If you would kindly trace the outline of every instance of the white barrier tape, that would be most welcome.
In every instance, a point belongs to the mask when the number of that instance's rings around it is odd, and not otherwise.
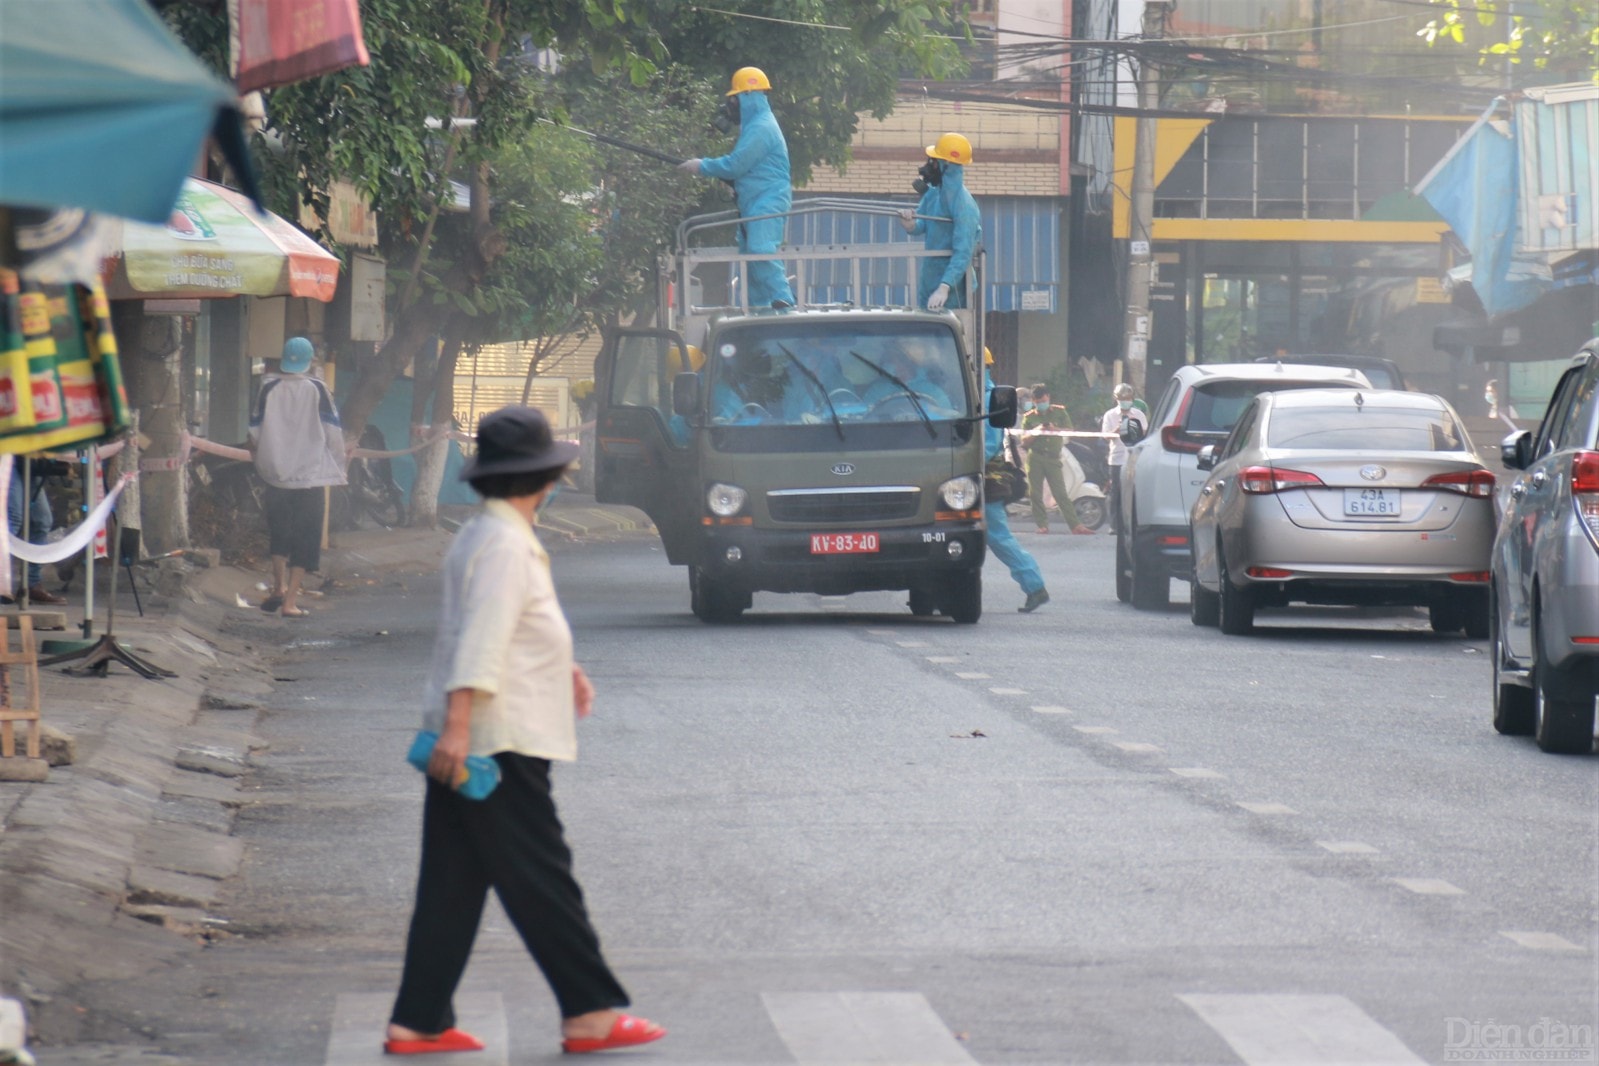
[[[41,545],[36,545],[12,536],[8,523],[0,524],[0,553],[36,564],[56,563],[83,552],[90,542],[103,528],[123,489],[136,475],[128,474],[123,476],[105,498],[99,502],[83,521],[73,527],[61,540]],[[7,454],[0,461],[0,509],[6,505],[9,492],[14,456]],[[9,595],[9,565],[0,580],[0,587]]]
[[[178,459],[185,461],[191,456],[191,451],[198,451],[242,461],[252,461],[253,457],[247,449],[214,443],[203,438],[195,437],[184,431],[181,438],[181,449]]]
[[[1033,430],[1011,430],[1006,431],[1017,437],[1054,436],[1072,438],[1119,439],[1119,434],[1094,431]]]

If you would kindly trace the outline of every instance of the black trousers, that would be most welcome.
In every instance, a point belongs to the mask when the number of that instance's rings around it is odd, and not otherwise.
[[[424,810],[422,851],[415,909],[410,926],[400,990],[390,1019],[394,1024],[423,1033],[437,1033],[455,1025],[452,997],[467,964],[488,893],[491,887],[554,992],[563,1018],[630,1005],[627,995],[606,964],[571,867],[571,857],[551,794],[549,760],[500,752],[501,783],[487,799],[473,802],[428,778]]]
[[[287,557],[288,566],[301,568],[311,572],[319,571],[322,530],[326,496],[323,487],[290,489],[267,485],[265,489],[264,500],[270,542],[269,551],[272,556]]]

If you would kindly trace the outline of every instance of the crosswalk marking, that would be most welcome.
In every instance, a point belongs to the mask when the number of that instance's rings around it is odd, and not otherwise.
[[[1264,815],[1293,815],[1298,813],[1295,809],[1279,803],[1247,802],[1240,801],[1236,805],[1243,809],[1252,813]]]
[[[991,678],[989,674],[981,672],[958,672],[954,675],[959,679],[968,680],[983,680]]]
[[[383,1042],[385,1029],[394,1001],[393,993],[342,993],[337,996],[324,1066],[394,1066],[395,1058],[384,1053]],[[481,1039],[486,1046],[481,1052],[431,1053],[424,1056],[431,1066],[509,1066],[508,1030],[502,999],[498,992],[459,994],[455,997],[457,1027]]]
[[[1337,854],[1379,854],[1379,849],[1363,842],[1353,841],[1317,841],[1318,845],[1328,851]]]
[[[1465,895],[1464,890],[1442,879],[1428,878],[1392,878],[1394,882],[1414,893],[1432,895]]]
[[[1012,687],[991,687],[989,691],[996,695],[1018,696],[1027,694],[1025,690]]]
[[[1068,715],[1072,713],[1069,709],[1063,706],[1055,705],[1039,705],[1031,707],[1032,712],[1043,714],[1059,714]]]
[[[1176,767],[1171,769],[1171,773],[1181,777],[1197,779],[1222,779],[1226,776],[1221,772],[1206,768],[1198,767]]]
[[[1418,1064],[1424,1061],[1346,997],[1327,995],[1184,994],[1177,997],[1217,1032],[1248,1066],[1301,1066]]]
[[[871,1066],[975,1066],[975,1062],[961,1046],[921,994],[906,992],[763,993],[762,999],[776,1030],[799,1066],[846,1063]]]
[[[1524,947],[1535,950],[1556,951],[1580,951],[1584,950],[1581,946],[1554,933],[1530,931],[1500,931],[1500,935],[1507,938]]]
[[[1158,753],[1162,751],[1157,745],[1145,742],[1123,741],[1112,741],[1113,745],[1124,752],[1133,753]]]
[[[1073,729],[1079,732],[1091,735],[1103,735],[1114,734],[1118,732],[1115,728],[1106,726],[1094,725],[1074,725]]]

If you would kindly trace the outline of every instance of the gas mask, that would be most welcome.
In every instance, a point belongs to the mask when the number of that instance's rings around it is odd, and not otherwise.
[[[913,189],[919,194],[925,193],[928,187],[941,185],[942,171],[938,161],[929,158],[917,171],[918,176],[913,182]]]
[[[726,97],[722,107],[715,116],[712,124],[717,131],[724,134],[728,133],[734,128],[741,124],[741,116],[739,99],[737,95]]]

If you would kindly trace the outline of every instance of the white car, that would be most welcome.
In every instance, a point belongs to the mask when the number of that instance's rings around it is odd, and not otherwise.
[[[1208,476],[1197,468],[1197,456],[1202,446],[1224,442],[1242,413],[1259,393],[1287,389],[1345,387],[1370,389],[1370,382],[1360,370],[1312,365],[1247,363],[1235,364],[1186,365],[1177,369],[1151,416],[1149,433],[1130,449],[1123,475],[1116,548],[1116,590],[1118,599],[1145,610],[1168,605],[1172,577],[1187,579],[1191,568],[1190,515],[1196,496]]]

